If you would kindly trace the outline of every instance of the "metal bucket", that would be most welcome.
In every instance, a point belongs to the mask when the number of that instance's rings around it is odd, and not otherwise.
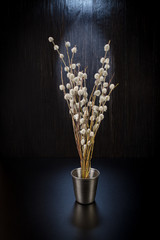
[[[100,173],[97,169],[91,168],[89,176],[90,177],[86,179],[82,178],[81,177],[81,168],[77,168],[73,170],[72,169],[71,174],[73,182],[75,197],[77,202],[83,204],[89,204],[94,202],[95,200],[96,193],[98,181],[98,176],[99,178]]]

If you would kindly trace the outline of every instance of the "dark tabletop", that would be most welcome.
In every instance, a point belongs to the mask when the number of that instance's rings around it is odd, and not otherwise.
[[[95,203],[85,206],[75,202],[71,177],[70,173],[73,168],[79,167],[78,159],[11,159],[6,159],[0,162],[0,240],[36,239],[40,240],[67,239],[99,239],[117,240],[144,239],[144,232],[147,213],[145,207],[146,207],[144,185],[145,187],[145,169],[132,159],[131,163],[125,163],[120,159],[116,160],[100,159],[93,159],[92,166],[98,169],[101,172],[98,184],[96,199]]]

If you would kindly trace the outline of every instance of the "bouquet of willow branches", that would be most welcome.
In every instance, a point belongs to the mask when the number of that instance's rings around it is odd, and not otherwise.
[[[90,97],[88,95],[86,84],[87,75],[86,72],[86,67],[84,70],[80,70],[80,63],[74,63],[74,56],[77,52],[77,48],[75,45],[71,50],[71,54],[69,53],[69,49],[71,46],[70,42],[65,42],[66,51],[67,53],[68,63],[65,62],[63,54],[59,52],[59,46],[55,44],[54,40],[51,36],[47,39],[53,44],[54,48],[58,53],[60,58],[64,65],[64,70],[67,74],[68,82],[64,84],[63,75],[63,69],[61,65],[61,80],[62,84],[59,86],[60,90],[64,92],[64,99],[66,100],[72,120],[74,134],[81,165],[81,174],[82,178],[88,178],[90,173],[91,163],[95,140],[96,135],[101,122],[104,118],[104,114],[107,110],[106,104],[110,99],[111,92],[114,90],[117,85],[111,84],[112,78],[108,81],[106,79],[108,72],[107,72],[110,67],[109,62],[109,58],[106,56],[110,48],[110,40],[104,47],[105,56],[100,59],[101,67],[95,75],[94,74],[95,82]]]

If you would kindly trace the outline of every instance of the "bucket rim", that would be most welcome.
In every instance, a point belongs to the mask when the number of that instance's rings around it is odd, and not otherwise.
[[[95,179],[99,177],[100,173],[100,171],[95,168],[91,168],[90,170],[95,172],[98,174],[94,177],[84,178],[78,177],[73,174],[75,171],[79,171],[80,170],[81,172],[81,168],[76,168],[71,171],[71,176],[76,179],[81,179],[79,180],[87,181]]]

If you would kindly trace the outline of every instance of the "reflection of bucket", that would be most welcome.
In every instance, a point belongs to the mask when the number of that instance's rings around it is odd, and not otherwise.
[[[95,201],[96,191],[98,182],[98,178],[100,174],[100,173],[97,169],[91,168],[89,176],[90,177],[86,179],[82,178],[81,177],[81,168],[76,168],[78,169],[74,169],[71,173],[73,182],[75,197],[77,202],[83,204],[89,204]]]
[[[85,205],[77,204],[79,203],[75,202],[72,215],[72,224],[77,227],[83,229],[92,229],[98,226],[99,222],[99,216],[97,206],[95,202],[93,204]]]

